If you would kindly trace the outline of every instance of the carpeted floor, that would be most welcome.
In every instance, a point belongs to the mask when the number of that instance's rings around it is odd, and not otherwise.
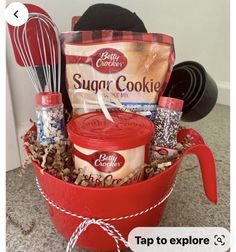
[[[181,168],[178,174],[175,189],[169,199],[165,213],[160,226],[217,226],[229,229],[230,221],[230,171],[229,148],[229,107],[217,105],[211,113],[204,119],[198,122],[189,124],[184,123],[184,125],[195,129],[203,136],[205,141],[211,148],[215,157],[217,166],[218,186],[218,205],[216,206],[210,203],[206,198],[204,194],[200,172],[197,159],[192,156],[187,157],[182,163]],[[67,243],[55,230],[49,218],[41,196],[36,187],[33,170],[29,168],[22,178],[18,176],[19,170],[11,171],[7,173],[7,200],[6,204],[7,218],[7,252],[60,252],[65,251]],[[74,251],[84,251],[75,249]]]

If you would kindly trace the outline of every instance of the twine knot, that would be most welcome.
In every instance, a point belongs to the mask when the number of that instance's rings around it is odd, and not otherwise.
[[[78,226],[72,235],[68,243],[66,250],[66,252],[71,252],[75,245],[80,235],[84,232],[85,232],[88,227],[93,224],[98,226],[102,229],[115,240],[117,249],[118,252],[120,252],[120,250],[119,241],[123,242],[126,247],[130,247],[128,243],[118,230],[112,225],[109,223],[105,222],[101,219],[97,219],[91,218],[93,219],[85,218]]]

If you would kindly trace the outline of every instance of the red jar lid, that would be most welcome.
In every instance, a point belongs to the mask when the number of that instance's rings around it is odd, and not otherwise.
[[[62,97],[61,93],[55,92],[41,92],[36,94],[36,104],[39,106],[54,106],[58,105],[62,103]]]
[[[184,102],[183,100],[170,97],[166,97],[162,96],[159,99],[159,103],[157,104],[161,107],[166,108],[172,110],[178,111],[178,112],[182,111],[183,106]]]
[[[108,150],[112,151],[117,150],[124,150],[133,148],[144,145],[150,142],[153,136],[154,130],[154,124],[148,119],[143,116],[132,113],[116,111],[110,112],[113,119],[114,123],[107,120],[102,112],[95,112],[84,114],[70,121],[67,126],[68,133],[69,137],[73,144],[75,144],[81,147],[96,150]]]

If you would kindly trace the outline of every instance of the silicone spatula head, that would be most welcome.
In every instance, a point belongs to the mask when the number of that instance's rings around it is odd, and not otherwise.
[[[38,30],[38,34],[40,34],[39,29],[40,31],[40,28],[39,23],[37,19],[33,19],[35,20],[31,20],[26,24],[28,25],[23,25],[17,28],[17,37],[16,34],[16,27],[12,26],[8,24],[8,27],[11,41],[14,53],[15,59],[18,65],[22,66],[26,66],[25,65],[20,56],[19,51],[17,48],[15,41],[16,39],[22,46],[23,49],[26,45],[26,41],[23,40],[23,32],[26,32],[27,35],[28,45],[31,52],[34,64],[38,66],[43,64],[40,56],[39,49],[37,48],[39,44],[39,40],[40,39],[40,43],[43,39],[41,38],[37,39],[37,28]],[[41,8],[35,5],[31,4],[25,4],[29,12],[29,14],[32,13],[37,13],[42,14],[51,19],[47,12],[45,11]],[[50,37],[53,42],[57,40],[55,38],[54,40],[55,34],[53,31],[54,30],[49,27],[47,28],[49,34],[50,32]],[[47,45],[47,39],[45,39],[46,43],[45,47],[47,51],[48,49],[49,51],[49,45]],[[47,63],[50,64],[50,57],[48,57]],[[51,52],[46,52],[47,56]],[[55,54],[57,55],[57,51]]]

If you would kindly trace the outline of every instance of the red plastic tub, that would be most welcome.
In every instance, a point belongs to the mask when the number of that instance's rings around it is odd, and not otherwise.
[[[209,200],[216,204],[217,200],[216,175],[215,162],[211,150],[205,145],[201,136],[195,131],[191,129],[184,129],[178,134],[179,141],[189,134],[194,137],[195,146],[189,148],[175,164],[162,173],[148,180],[120,187],[112,188],[99,188],[85,187],[71,184],[58,179],[47,173],[41,174],[39,165],[33,161],[33,164],[39,184],[46,196],[58,206],[72,213],[92,219],[98,219],[117,218],[138,213],[151,207],[161,201],[172,189],[180,163],[185,155],[191,153],[196,154],[199,160],[201,169],[205,192]],[[126,240],[129,233],[133,228],[141,226],[157,226],[161,220],[166,204],[166,199],[163,203],[149,211],[138,216],[120,220],[105,221],[115,227]],[[96,224],[92,224],[80,235],[76,244],[82,248],[94,251],[115,251],[117,248],[116,243],[112,237],[100,227]],[[58,232],[63,235],[68,241],[76,229],[83,219],[72,216],[58,209],[50,204],[46,201],[49,214]],[[120,248],[125,248],[123,243],[119,242]]]

